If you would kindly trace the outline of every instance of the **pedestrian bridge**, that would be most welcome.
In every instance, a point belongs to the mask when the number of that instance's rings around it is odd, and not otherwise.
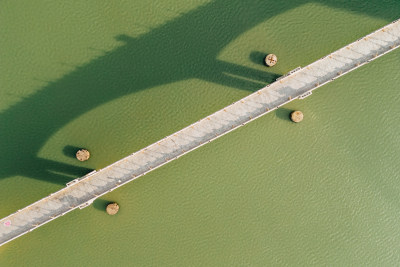
[[[266,114],[295,99],[302,99],[308,96],[317,88],[336,79],[345,74],[362,66],[400,46],[400,19],[318,60],[303,68],[298,68],[256,92],[216,112],[169,136],[104,168],[69,182],[66,187],[0,220],[0,246],[45,224],[77,208],[84,208],[91,204],[95,199],[163,165],[184,155],[189,152],[206,144]]]

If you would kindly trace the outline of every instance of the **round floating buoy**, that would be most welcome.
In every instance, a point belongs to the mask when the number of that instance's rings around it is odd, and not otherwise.
[[[76,152],[76,158],[80,161],[85,161],[89,159],[90,157],[90,152],[87,150],[85,149],[81,149]]]
[[[115,203],[112,203],[108,204],[106,210],[109,215],[115,215],[119,210],[119,206],[118,204],[114,202]]]
[[[274,66],[277,62],[277,56],[274,54],[269,54],[265,57],[265,61],[264,59],[266,65],[270,67]]]
[[[302,112],[300,111],[293,111],[291,114],[291,119],[292,121],[297,123],[302,121],[304,116]]]

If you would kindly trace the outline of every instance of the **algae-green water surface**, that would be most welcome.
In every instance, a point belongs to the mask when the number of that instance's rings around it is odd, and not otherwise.
[[[295,101],[101,198],[88,208],[74,211],[0,248],[0,266],[283,266],[292,265],[367,266],[398,265],[400,258],[400,116],[400,63],[399,49],[319,89],[310,98]],[[400,2],[396,0],[320,0],[272,1],[210,0],[124,1],[112,2],[86,1],[75,3],[56,1],[3,1],[0,11],[0,218],[7,215],[63,187],[65,183],[92,170],[101,168],[251,93],[298,66],[304,66],[400,17]],[[93,155],[89,161],[81,163],[74,159],[74,152],[81,147],[88,148]],[[303,110],[306,119],[300,124],[291,123],[287,117],[292,109]],[[279,62],[274,68],[267,68],[262,64],[263,56],[272,52],[278,55]],[[108,216],[104,209],[108,201],[117,201],[122,208],[116,216]]]

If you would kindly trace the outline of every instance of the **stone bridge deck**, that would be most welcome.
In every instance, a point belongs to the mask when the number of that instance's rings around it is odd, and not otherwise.
[[[97,198],[201,146],[210,142],[295,99],[301,99],[311,94],[313,90],[391,51],[400,46],[400,19],[326,56],[303,68],[297,70],[252,94],[177,132],[102,169],[68,183],[66,187],[0,220],[0,246],[45,224],[77,208],[83,208],[89,205]]]

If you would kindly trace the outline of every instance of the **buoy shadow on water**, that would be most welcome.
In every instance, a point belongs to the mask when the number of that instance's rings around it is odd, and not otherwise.
[[[99,198],[95,200],[94,201],[92,205],[94,208],[103,212],[105,211],[108,204],[113,203],[108,200],[103,199]]]
[[[278,108],[275,112],[275,116],[280,119],[286,121],[291,121],[290,116],[290,115],[293,110],[292,109],[284,108],[286,107],[282,107]]]

